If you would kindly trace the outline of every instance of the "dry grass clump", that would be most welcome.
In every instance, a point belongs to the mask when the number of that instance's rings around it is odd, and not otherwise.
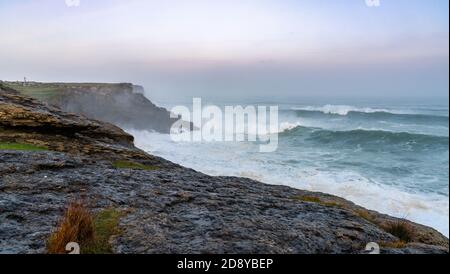
[[[383,242],[379,245],[385,248],[389,248],[398,249],[405,248],[407,245],[408,244],[402,241],[397,241],[393,242]]]
[[[298,201],[314,203],[318,204],[328,207],[344,208],[342,207],[344,206],[336,202],[324,201],[323,202],[320,198],[312,196],[297,196],[293,197],[293,199]]]
[[[414,229],[412,225],[405,221],[399,220],[394,222],[384,223],[378,220],[371,214],[367,211],[359,210],[354,213],[358,216],[376,225],[386,232],[398,238],[399,240],[395,242],[383,243],[384,247],[397,248],[402,248],[406,246],[406,244],[414,241],[415,235]]]
[[[384,230],[394,236],[395,236],[403,242],[406,243],[412,242],[414,238],[414,231],[411,225],[406,222],[402,221],[398,221],[384,226]]]
[[[81,254],[107,254],[112,253],[112,248],[109,241],[112,236],[119,234],[118,224],[120,219],[123,215],[120,211],[113,209],[106,209],[99,212],[94,215],[86,208],[82,202],[72,202],[69,206],[61,220],[55,232],[49,238],[47,246],[47,250],[49,254],[67,254],[66,245],[71,242],[77,243],[80,247]]]
[[[319,203],[322,201],[317,197],[307,196],[298,196],[293,199],[299,200],[304,202]]]
[[[67,252],[65,248],[69,242],[76,242],[81,246],[94,241],[95,234],[94,231],[94,224],[92,216],[88,209],[80,202],[72,202],[69,206],[61,220],[56,231],[49,237],[47,248],[48,253],[53,254],[66,254]]]
[[[369,211],[365,210],[356,210],[355,213],[357,216],[363,219],[364,219],[369,222],[377,225],[380,226],[380,224],[376,219]]]
[[[388,242],[382,243],[382,246],[390,248],[403,248],[409,243],[414,242],[416,235],[414,228],[411,224],[406,221],[402,220],[386,222],[387,221],[380,220],[373,214],[369,210],[354,210],[353,213],[357,216],[377,226],[381,229],[390,234],[398,238],[398,240],[394,242]],[[342,204],[335,202],[331,201],[322,201],[319,197],[311,196],[296,196],[292,198],[298,201],[314,203],[329,207],[345,208]]]

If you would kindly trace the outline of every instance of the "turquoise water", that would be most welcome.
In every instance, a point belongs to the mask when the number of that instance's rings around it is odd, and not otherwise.
[[[405,218],[434,227],[448,236],[449,232],[449,127],[448,106],[442,105],[375,106],[367,105],[305,105],[280,103],[279,121],[280,127],[278,151],[271,153],[258,153],[258,143],[246,142],[232,143],[216,142],[194,143],[178,143],[171,141],[167,135],[148,132],[129,130],[136,138],[136,144],[146,150],[186,166],[214,175],[231,175],[248,177],[272,184],[279,184],[341,196],[365,207],[396,216]]]

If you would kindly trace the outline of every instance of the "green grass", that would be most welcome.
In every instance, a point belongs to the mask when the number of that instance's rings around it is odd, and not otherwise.
[[[61,89],[61,87],[57,85],[51,84],[32,84],[25,86],[24,87],[21,83],[9,82],[4,85],[18,91],[24,95],[43,101],[51,100],[58,97],[59,96]]]
[[[41,89],[33,89],[21,91],[20,92],[25,95],[32,97],[39,100],[51,100],[57,98],[59,94],[58,93],[58,89],[52,88],[43,88]]]
[[[134,162],[130,161],[117,161],[113,163],[113,167],[119,169],[128,169],[147,170],[156,170],[160,168],[155,166],[150,166],[139,163]]]
[[[0,150],[7,150],[26,151],[44,151],[49,150],[46,148],[28,144],[14,143],[1,143],[0,141]]]
[[[118,227],[120,219],[125,214],[115,209],[105,209],[95,214],[94,219],[94,241],[81,248],[81,254],[112,254],[113,252],[110,242],[109,242],[112,236],[120,234],[120,231]]]
[[[5,86],[16,90],[22,94],[44,102],[48,102],[53,103],[58,101],[64,95],[67,90],[81,88],[94,88],[101,89],[105,88],[114,90],[123,88],[125,84],[121,83],[51,83],[29,82],[24,86],[22,82],[3,82],[2,84]]]

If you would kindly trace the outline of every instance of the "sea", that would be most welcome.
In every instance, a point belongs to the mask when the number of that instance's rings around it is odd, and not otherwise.
[[[210,175],[238,176],[252,178],[268,184],[289,186],[295,188],[332,194],[342,197],[366,208],[433,227],[448,237],[449,233],[449,112],[448,101],[403,103],[340,102],[336,103],[314,101],[306,103],[300,100],[291,100],[287,102],[249,102],[238,104],[243,106],[252,105],[279,106],[278,150],[271,153],[259,153],[259,143],[250,141],[232,142],[176,142],[167,134],[130,129],[126,130],[134,136],[136,145],[146,151],[182,165]],[[223,102],[207,102],[218,106],[237,105]],[[177,104],[162,102],[163,106],[169,109]],[[189,101],[183,105],[189,106]]]

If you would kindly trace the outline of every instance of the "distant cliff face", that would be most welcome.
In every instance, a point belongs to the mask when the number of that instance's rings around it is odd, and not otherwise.
[[[170,117],[170,112],[163,108],[157,106],[144,96],[144,88],[126,83],[117,84],[63,83],[38,83],[32,82],[25,84],[17,82],[8,82],[3,84],[17,90],[23,94],[28,95],[37,99],[56,106],[67,112],[81,114],[89,118],[103,121],[115,124],[123,128],[155,131],[163,133],[169,133],[172,124],[178,120]]]
[[[126,157],[145,159],[149,158],[147,154],[134,147],[134,138],[119,128],[111,124],[95,120],[88,119],[78,115],[68,113],[52,106],[46,105],[35,99],[23,96],[18,92],[0,84],[0,141],[10,143],[24,143],[43,147],[55,151],[77,154],[84,154],[117,158]]]

